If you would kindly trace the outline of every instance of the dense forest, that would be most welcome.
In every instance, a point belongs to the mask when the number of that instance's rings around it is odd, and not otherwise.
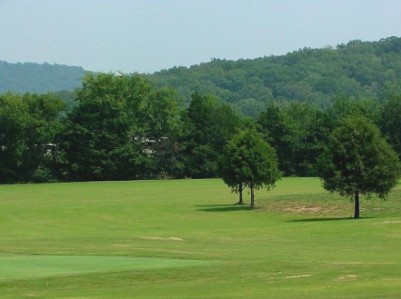
[[[401,38],[390,37],[373,42],[354,40],[347,43],[321,49],[304,48],[284,55],[264,57],[253,59],[241,59],[237,61],[214,59],[210,62],[188,67],[176,67],[151,74],[146,74],[147,79],[159,87],[172,87],[183,101],[188,105],[194,92],[214,95],[242,114],[248,116],[255,116],[271,102],[280,103],[291,101],[308,102],[318,107],[327,108],[335,97],[344,96],[356,99],[373,99],[382,101],[394,94],[401,93]],[[12,64],[0,60],[0,94],[9,91],[19,93],[29,92],[34,93],[42,93],[62,91],[61,96],[67,100],[71,100],[75,89],[81,87],[85,70],[80,67],[60,65],[25,63]]]
[[[284,176],[318,176],[317,163],[329,140],[332,131],[348,118],[364,118],[377,128],[401,158],[401,93],[400,89],[401,67],[401,39],[389,38],[373,43],[352,42],[335,48],[317,50],[305,49],[284,56],[233,62],[218,60],[191,68],[177,68],[152,75],[100,73],[87,73],[82,79],[82,87],[72,92],[44,93],[19,93],[7,92],[0,95],[0,183],[30,182],[123,180],[157,178],[203,178],[220,176],[219,167],[226,144],[239,132],[257,131],[277,154],[278,166]],[[240,80],[228,84],[226,79],[248,63],[254,67],[245,67],[240,73],[253,75],[239,76]],[[169,72],[177,72],[175,84],[161,83],[160,78]],[[257,69],[270,74],[252,85],[256,80]],[[309,92],[292,92],[301,86]],[[222,91],[223,82],[227,83],[225,97]],[[210,83],[199,80],[192,81],[195,75]],[[239,67],[223,70],[223,65]],[[212,85],[213,80],[220,80],[220,85]],[[218,66],[221,70],[215,74],[212,70]],[[199,84],[197,88],[190,84]]]
[[[151,80],[161,86],[169,86],[174,88],[188,103],[193,92],[197,91],[203,94],[213,94],[232,106],[245,115],[254,116],[269,103],[286,101],[309,102],[320,107],[330,106],[332,99],[338,96],[347,96],[357,99],[369,98],[382,101],[392,94],[401,93],[401,38],[395,37],[389,37],[376,42],[364,42],[355,40],[348,43],[322,49],[305,48],[282,56],[273,56],[254,59],[234,61],[215,59],[210,62],[190,67],[177,67],[150,75]]]
[[[9,92],[23,93],[27,92],[36,93],[45,93],[65,90],[70,91],[81,86],[81,81],[85,72],[82,67],[68,66],[55,64],[17,63],[14,64],[0,61],[0,93]]]
[[[20,94],[7,93],[0,96],[0,183],[27,182],[123,180],[173,177],[178,178],[199,178],[216,177],[220,175],[218,166],[227,143],[236,133],[250,129],[258,131],[277,154],[279,170],[286,176],[317,176],[317,162],[330,137],[330,133],[348,117],[363,117],[380,129],[383,135],[401,157],[401,96],[394,95],[381,102],[369,99],[357,99],[342,96],[336,97],[329,108],[322,109],[308,102],[290,102],[283,105],[271,103],[253,119],[242,116],[230,106],[212,95],[192,94],[189,105],[180,104],[174,89],[154,87],[143,75],[87,74],[80,90],[76,92],[76,104],[68,110],[66,103],[55,94]]]

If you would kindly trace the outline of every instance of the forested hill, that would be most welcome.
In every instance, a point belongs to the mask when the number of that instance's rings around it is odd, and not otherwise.
[[[214,59],[210,62],[190,67],[178,67],[161,71],[150,76],[151,80],[162,86],[170,86],[174,88],[189,101],[191,94],[195,91],[205,94],[212,94],[231,104],[247,115],[256,115],[269,103],[273,101],[306,101],[313,102],[320,106],[328,105],[334,97],[343,96],[357,98],[366,98],[382,100],[392,94],[401,92],[401,38],[395,37],[390,37],[374,42],[364,42],[357,40],[331,47],[320,49],[305,48],[282,56],[273,56],[254,59],[233,61]]]
[[[27,92],[34,93],[42,93],[65,90],[72,90],[78,87],[81,87],[81,82],[85,71],[82,67],[53,64],[43,63],[45,64],[27,63],[9,63],[4,61],[0,61],[0,94],[8,91],[12,92],[23,93]]]
[[[157,85],[173,87],[188,102],[194,92],[214,95],[236,108],[244,114],[254,116],[264,109],[268,103],[287,101],[309,101],[321,107],[329,106],[333,98],[341,96],[359,99],[364,98],[383,100],[394,94],[401,94],[401,38],[391,37],[372,42],[365,42],[357,40],[331,47],[320,49],[305,48],[280,56],[272,56],[253,59],[242,59],[235,61],[214,59],[210,62],[188,67],[176,67],[145,76]],[[0,61],[0,94],[8,91],[20,93],[44,93],[65,90],[71,91],[80,86],[85,70],[81,67],[52,64],[18,63],[14,64]]]

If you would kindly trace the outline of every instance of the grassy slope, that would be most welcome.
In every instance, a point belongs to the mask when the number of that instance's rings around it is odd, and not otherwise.
[[[401,189],[396,189],[385,203],[377,199],[362,201],[362,219],[356,221],[348,218],[353,214],[353,204],[323,191],[317,179],[287,178],[277,184],[276,188],[269,192],[261,190],[256,194],[258,210],[250,211],[246,208],[232,205],[237,199],[220,180],[201,180],[163,181],[0,186],[0,298],[193,298],[401,298]]]

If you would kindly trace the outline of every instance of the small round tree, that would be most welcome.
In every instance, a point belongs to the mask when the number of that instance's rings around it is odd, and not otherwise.
[[[396,154],[381,136],[378,128],[364,118],[358,117],[356,118],[348,118],[344,120],[341,126],[334,130],[329,143],[326,148],[319,161],[320,175],[325,189],[331,192],[338,192],[343,196],[353,197],[355,205],[354,214],[354,219],[359,218],[360,213],[359,194],[365,194],[376,193],[383,199],[396,184],[400,176],[400,165]]]
[[[218,165],[219,169],[219,173],[225,183],[230,187],[232,191],[239,194],[239,199],[237,204],[243,204],[243,191],[245,186],[245,182],[246,178],[242,176],[241,171],[242,157],[241,150],[232,140],[227,143],[224,149],[223,154],[220,159]]]
[[[239,192],[239,203],[242,204],[242,192],[245,186],[250,187],[251,197],[250,205],[253,209],[255,200],[255,190],[264,187],[268,188],[273,187],[275,183],[280,177],[280,173],[278,169],[276,153],[273,148],[263,140],[262,136],[252,129],[248,129],[240,132],[233,137],[226,145],[220,164],[220,173],[225,183],[235,192]]]

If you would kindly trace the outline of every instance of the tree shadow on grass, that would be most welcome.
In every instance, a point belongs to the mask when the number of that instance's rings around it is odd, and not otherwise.
[[[196,207],[198,208],[197,211],[208,212],[227,212],[238,211],[253,210],[248,205],[232,204],[229,205],[225,204],[218,204],[216,205],[197,205]]]
[[[355,219],[352,217],[328,217],[326,218],[314,218],[300,219],[296,219],[285,221],[288,222],[292,223],[309,222],[319,222],[338,221],[345,221],[352,220],[356,221],[365,219],[369,219],[373,217],[360,217],[359,219]]]

